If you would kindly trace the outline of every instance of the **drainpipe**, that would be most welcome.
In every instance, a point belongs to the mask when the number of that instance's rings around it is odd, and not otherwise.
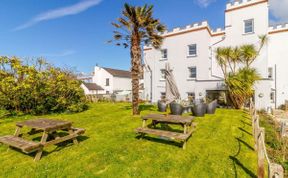
[[[152,93],[153,85],[153,81],[152,78],[153,80],[152,76],[153,78],[152,71],[149,65],[147,65],[147,67],[150,73],[150,101],[152,104]]]
[[[275,63],[275,70],[274,68],[275,74],[274,73],[275,76],[275,110],[277,107],[277,66]]]
[[[213,67],[212,58],[213,54],[212,47],[217,44],[224,41],[226,39],[226,35],[224,35],[221,40],[209,46],[210,50],[210,57],[211,67],[210,72],[211,70],[211,76],[219,79],[223,80],[223,78],[219,76],[213,74]]]

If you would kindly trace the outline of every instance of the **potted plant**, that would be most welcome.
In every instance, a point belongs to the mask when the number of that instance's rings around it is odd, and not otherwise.
[[[209,114],[214,114],[216,110],[217,104],[217,100],[214,100],[208,104],[207,107],[206,113]]]
[[[158,111],[162,112],[166,112],[167,109],[167,105],[165,100],[160,100],[157,102],[158,110]]]
[[[205,116],[206,111],[207,107],[207,104],[203,101],[205,100],[200,99],[202,100],[198,100],[198,102],[196,102],[192,108],[192,113],[194,116],[201,117]]]
[[[180,100],[177,100],[172,102],[171,101],[170,106],[171,114],[174,115],[182,115],[183,111],[183,107]]]

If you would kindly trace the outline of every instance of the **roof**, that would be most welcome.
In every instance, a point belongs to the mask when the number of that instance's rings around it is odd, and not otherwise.
[[[115,69],[109,68],[102,68],[104,69],[113,76],[117,77],[130,78],[131,78],[131,72],[129,71]]]
[[[88,89],[89,90],[105,90],[103,88],[95,83],[83,83]]]

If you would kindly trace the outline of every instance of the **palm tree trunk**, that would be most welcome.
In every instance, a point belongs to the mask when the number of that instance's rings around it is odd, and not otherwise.
[[[138,115],[139,113],[138,104],[139,106],[139,80],[141,61],[141,54],[140,39],[139,35],[138,30],[134,30],[133,34],[132,34],[130,56],[131,54],[131,62],[132,70],[131,68],[132,87],[132,105],[133,115]]]

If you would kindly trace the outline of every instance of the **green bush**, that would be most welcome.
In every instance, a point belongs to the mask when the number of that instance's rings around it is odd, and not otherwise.
[[[66,111],[75,112],[80,112],[88,108],[87,106],[83,90],[80,88],[80,83],[72,71],[55,67],[48,64],[44,59],[31,60],[25,63],[16,57],[2,57],[0,59],[0,107],[12,113],[37,114],[45,114],[55,112],[62,112]]]

